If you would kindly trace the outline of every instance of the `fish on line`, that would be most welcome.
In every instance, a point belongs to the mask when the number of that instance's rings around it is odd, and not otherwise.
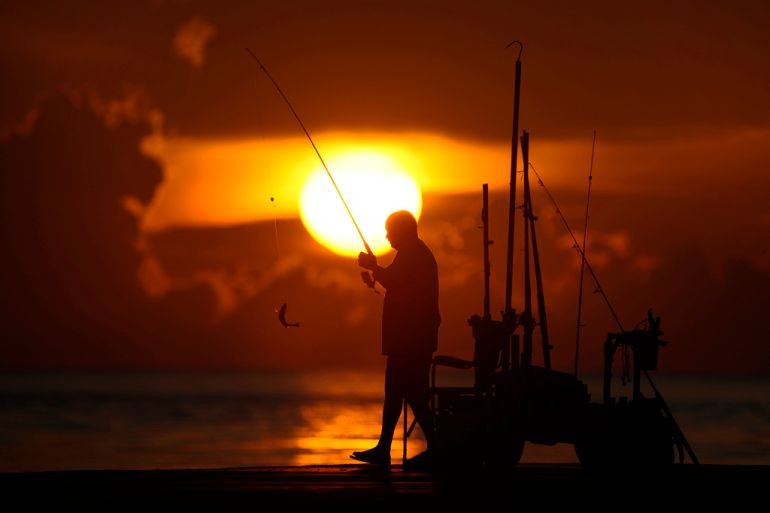
[[[286,320],[286,316],[287,304],[288,303],[284,302],[279,309],[276,310],[278,314],[278,318],[280,323],[286,328],[293,327],[300,327],[300,322],[291,323]]]

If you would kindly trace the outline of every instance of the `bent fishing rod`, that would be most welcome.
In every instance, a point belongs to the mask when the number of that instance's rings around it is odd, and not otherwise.
[[[246,52],[253,58],[274,86],[289,108],[305,134],[319,159],[332,184],[347,212],[368,254],[373,256],[373,253],[339,188],[326,163],[307,129],[286,95],[264,65],[258,58],[249,48],[245,48]]]

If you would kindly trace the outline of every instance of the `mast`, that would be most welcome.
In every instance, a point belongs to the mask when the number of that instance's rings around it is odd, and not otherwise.
[[[525,219],[528,223],[532,249],[532,257],[534,265],[539,322],[544,366],[546,370],[551,370],[550,352],[551,346],[550,344],[543,284],[536,233],[535,222],[537,218],[534,214],[533,210],[530,186],[529,181],[528,163],[529,145],[529,133],[525,130],[522,136],[522,155],[524,166],[524,191]],[[534,318],[531,323],[534,329]]]
[[[490,303],[490,275],[491,273],[489,255],[489,246],[491,243],[489,239],[488,195],[488,183],[482,184],[483,202],[481,216],[483,227],[483,255],[484,277],[484,291],[483,314],[483,319],[486,323],[491,320]]]
[[[514,93],[513,126],[511,145],[510,178],[509,203],[506,281],[505,302],[504,317],[510,317],[513,310],[512,305],[513,271],[513,259],[515,212],[516,182],[516,174],[518,143],[521,72],[521,56],[523,49],[523,44],[518,41],[513,41],[506,48],[515,44],[519,46],[519,53],[516,61],[515,70]]]
[[[530,211],[530,206],[528,201],[529,193],[528,167],[526,164],[528,157],[528,137],[525,144],[525,136],[527,136],[526,130],[522,139],[522,144],[523,156],[525,164],[523,172],[523,184],[524,188],[523,197],[523,217],[524,239],[524,305],[522,315],[522,319],[524,334],[522,353],[521,357],[522,361],[522,367],[531,367],[532,363],[533,343],[533,334],[535,322],[532,310],[532,296],[530,262],[531,258],[530,243],[530,225],[529,221]]]

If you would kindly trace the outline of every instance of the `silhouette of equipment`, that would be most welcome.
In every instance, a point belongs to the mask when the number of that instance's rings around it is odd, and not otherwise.
[[[604,371],[601,403],[592,403],[587,386],[574,375],[552,369],[547,354],[554,348],[549,344],[541,344],[544,366],[532,364],[533,331],[544,321],[537,322],[531,312],[510,310],[504,314],[502,320],[492,320],[488,311],[469,318],[474,344],[473,358],[469,360],[446,355],[436,355],[433,359],[431,373],[431,408],[434,415],[434,465],[444,468],[463,467],[509,468],[517,464],[523,453],[525,442],[546,445],[561,443],[573,444],[577,457],[583,466],[590,469],[642,468],[662,470],[674,463],[674,448],[678,449],[679,461],[683,462],[683,446],[694,463],[699,462],[657,390],[654,397],[645,397],[641,390],[642,375],[657,368],[659,348],[668,344],[661,340],[660,318],[654,318],[651,309],[644,327],[608,335],[604,345]],[[611,391],[612,364],[617,350],[623,351],[623,380],[633,382],[632,397],[613,398]],[[474,371],[472,386],[437,386],[437,371],[439,367]],[[404,432],[407,439],[415,426],[415,422]],[[486,185],[483,206],[486,211]]]
[[[516,150],[512,151],[509,213],[519,209],[523,215],[523,309],[519,313],[511,307],[510,292],[513,288],[513,255],[514,215],[509,216],[508,237],[508,271],[506,277],[506,304],[500,320],[493,320],[490,311],[488,212],[488,185],[482,184],[482,205],[484,276],[483,314],[469,317],[474,344],[472,360],[443,355],[434,355],[431,371],[431,409],[434,416],[432,463],[438,468],[511,468],[521,459],[525,442],[546,445],[571,443],[580,462],[585,468],[605,470],[621,468],[663,471],[674,463],[674,449],[678,450],[679,462],[683,463],[685,450],[694,464],[700,464],[648,373],[657,369],[659,348],[668,344],[661,340],[660,319],[648,310],[646,322],[632,330],[609,333],[605,341],[601,403],[592,402],[587,386],[574,374],[557,371],[551,367],[550,353],[553,349],[549,336],[542,275],[536,233],[536,223],[529,182],[529,134],[525,129],[520,138],[523,164],[523,200],[520,209],[515,208]],[[613,397],[611,388],[613,360],[618,349],[622,352],[623,382],[633,382],[631,397]],[[465,386],[438,386],[437,369],[441,367],[473,371],[473,384]],[[514,113],[514,127],[518,127],[518,104],[521,68],[520,53],[516,65]],[[535,333],[539,334],[542,366],[533,362]],[[641,382],[644,374],[654,392],[651,398],[642,393]],[[413,433],[415,421],[408,427],[404,414],[404,441]],[[620,323],[606,296],[602,295],[616,322]],[[597,277],[585,262],[595,281]]]

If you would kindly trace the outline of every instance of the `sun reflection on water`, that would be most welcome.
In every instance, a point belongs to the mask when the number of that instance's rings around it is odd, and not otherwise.
[[[300,414],[303,420],[303,427],[295,436],[296,452],[292,459],[291,465],[314,465],[352,463],[349,456],[352,451],[367,449],[376,445],[380,433],[381,405],[380,401],[369,401],[353,405],[343,406],[338,403],[326,402],[307,405],[302,408]],[[425,449],[425,441],[417,428],[408,441],[407,449],[409,454],[415,454]],[[392,448],[392,458],[395,460],[401,456],[403,448],[402,435],[403,424],[397,427]]]

